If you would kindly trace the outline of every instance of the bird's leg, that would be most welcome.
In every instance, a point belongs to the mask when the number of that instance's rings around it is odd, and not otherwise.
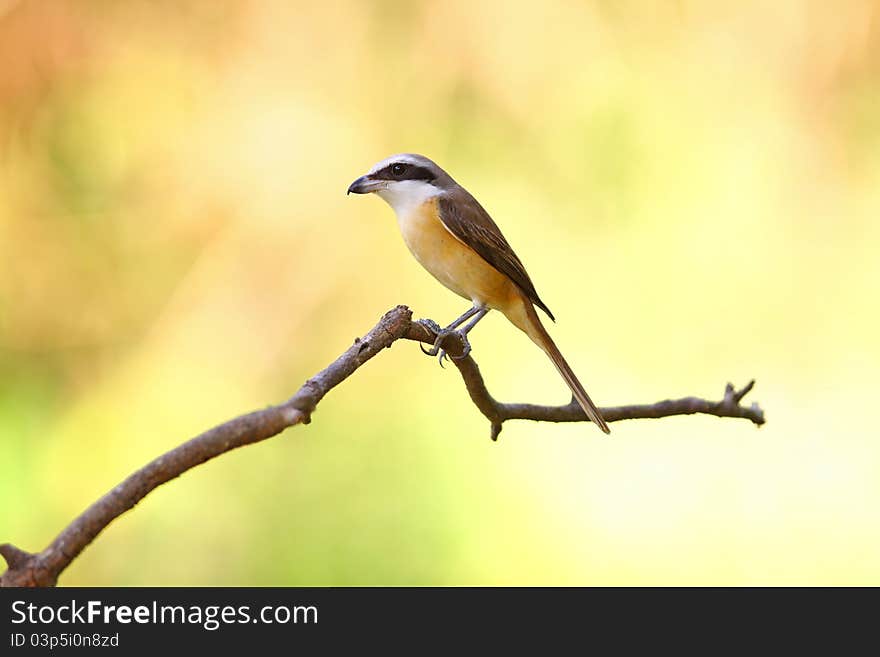
[[[475,305],[468,310],[446,327],[443,331],[448,333],[459,326],[465,321],[477,313],[482,309]]]
[[[441,328],[437,323],[429,319],[423,319],[418,321],[430,330],[437,334],[433,346],[429,351],[420,346],[425,354],[433,356],[437,355],[440,350],[440,345],[445,337],[451,333],[456,328],[479,311],[479,307],[475,306],[464,313],[445,328]]]
[[[427,350],[420,345],[420,347],[425,354],[433,356],[437,355],[441,366],[443,366],[443,359],[447,357],[446,350],[441,348],[441,344],[446,337],[453,333],[457,333],[464,345],[464,351],[462,355],[454,358],[463,358],[469,354],[471,347],[467,337],[468,332],[488,313],[488,308],[479,307],[475,305],[461,316],[444,329],[437,331],[434,327],[440,328],[434,323],[429,320],[430,324],[422,321],[423,324],[436,332],[437,336],[431,349]],[[471,321],[461,329],[456,330],[460,325],[472,317]]]
[[[463,343],[464,350],[460,356],[453,356],[451,357],[457,360],[467,357],[471,350],[471,346],[466,336],[482,318],[489,312],[489,308],[479,308],[474,317],[470,322],[457,332]],[[442,349],[439,358],[442,366],[442,360],[446,353]]]

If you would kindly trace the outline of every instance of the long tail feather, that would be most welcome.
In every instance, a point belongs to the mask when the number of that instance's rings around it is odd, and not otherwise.
[[[610,434],[610,430],[600,411],[593,402],[542,324],[531,303],[524,299],[527,317],[529,325],[526,332],[533,341],[544,350],[570,389],[574,397],[589,419],[595,424],[606,434]]]

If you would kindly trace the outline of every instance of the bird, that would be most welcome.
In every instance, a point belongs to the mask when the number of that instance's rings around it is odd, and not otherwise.
[[[415,259],[435,278],[448,289],[471,302],[473,306],[444,329],[429,319],[421,321],[436,333],[436,339],[428,354],[439,357],[441,365],[447,355],[441,344],[453,332],[461,338],[464,349],[459,358],[464,358],[472,350],[467,335],[490,310],[497,310],[522,331],[549,357],[587,417],[605,433],[611,433],[608,425],[543,325],[535,308],[539,308],[554,322],[554,315],[539,296],[523,264],[489,214],[472,195],[431,159],[415,153],[400,153],[384,159],[350,184],[347,194],[376,194],[394,210],[403,239]]]

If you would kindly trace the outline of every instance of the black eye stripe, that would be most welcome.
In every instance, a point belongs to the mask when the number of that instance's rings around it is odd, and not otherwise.
[[[435,175],[429,168],[411,164],[398,162],[389,165],[378,171],[375,175],[376,178],[391,180],[418,180],[431,181],[435,179]],[[402,164],[406,167],[402,174],[395,174],[392,168],[399,164]]]
[[[429,168],[417,166],[412,166],[406,174],[406,178],[410,179],[430,181],[434,179],[434,174]]]

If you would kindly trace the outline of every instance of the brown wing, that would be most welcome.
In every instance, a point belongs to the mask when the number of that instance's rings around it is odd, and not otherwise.
[[[444,224],[455,236],[472,249],[497,270],[510,278],[526,295],[531,301],[555,321],[553,314],[539,297],[532,282],[523,265],[490,216],[474,198],[462,187],[439,196],[439,209],[440,217]]]

